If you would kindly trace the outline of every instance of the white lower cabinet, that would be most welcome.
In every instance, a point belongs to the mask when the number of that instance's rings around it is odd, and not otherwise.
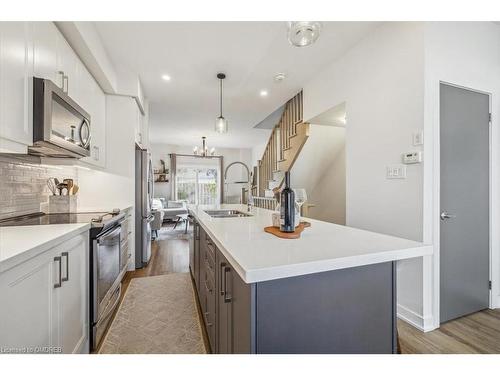
[[[88,232],[84,232],[76,237],[0,274],[0,297],[2,304],[0,311],[0,352],[59,353],[89,353],[88,336],[89,331],[88,322],[89,296],[88,285],[89,281],[88,250],[89,252]]]

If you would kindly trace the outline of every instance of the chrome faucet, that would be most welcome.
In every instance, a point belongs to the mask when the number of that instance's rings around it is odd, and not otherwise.
[[[251,213],[251,209],[254,204],[254,202],[252,192],[252,177],[253,173],[250,173],[248,183],[248,187],[247,206],[247,211]]]
[[[247,208],[249,212],[251,211],[251,207],[253,204],[253,199],[251,191],[252,186],[252,174],[246,164],[240,161],[236,161],[231,163],[225,168],[224,175],[224,182],[227,186],[227,173],[230,167],[236,164],[241,164],[245,169],[247,173],[248,192],[247,207]]]

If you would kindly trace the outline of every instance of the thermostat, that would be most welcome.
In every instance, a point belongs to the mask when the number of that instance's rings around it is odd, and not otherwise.
[[[411,152],[402,154],[402,162],[405,164],[410,164],[421,163],[422,161],[422,152],[420,151],[414,151],[416,152]]]

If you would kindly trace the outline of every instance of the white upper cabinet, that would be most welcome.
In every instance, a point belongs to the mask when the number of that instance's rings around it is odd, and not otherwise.
[[[77,56],[54,24],[53,22],[33,22],[33,29],[34,75],[40,78],[49,79],[65,91],[76,101],[78,96],[78,64],[80,63]]]
[[[34,22],[34,73],[37,77],[49,79],[61,88],[91,116],[91,156],[81,159],[83,163],[105,168],[105,95],[100,87],[55,25],[51,22]]]
[[[57,48],[59,32],[53,22],[34,22],[33,27],[34,64],[34,75],[39,78],[49,79],[60,87],[62,87],[62,74],[58,73],[58,61]]]
[[[26,153],[33,140],[32,101],[32,76],[50,80],[60,87],[90,115],[92,136],[91,141],[91,156],[80,160],[85,163],[100,167],[105,167],[105,109],[106,103],[105,94],[58,29],[53,22],[0,22],[0,153]],[[137,130],[140,135],[142,130]]]
[[[68,95],[78,103],[82,96],[79,90],[79,72],[80,66],[85,69],[79,60],[76,54],[61,33],[57,32],[57,71],[62,80],[62,84],[61,86]]]
[[[90,157],[82,159],[83,162],[100,167],[105,167],[105,138],[106,134],[105,129],[105,110],[106,102],[105,95],[95,80],[85,68],[82,63],[79,73],[78,85],[81,98],[81,102],[78,103],[91,115],[91,131],[92,135],[91,142],[91,153]]]
[[[33,134],[31,117],[32,113],[31,80],[33,73],[32,22],[0,22],[0,152],[27,153],[27,146],[32,145]]]

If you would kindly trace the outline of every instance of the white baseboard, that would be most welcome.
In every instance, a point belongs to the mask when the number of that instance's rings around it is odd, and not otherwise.
[[[397,314],[398,318],[399,318],[423,332],[429,332],[439,327],[434,327],[432,316],[425,317],[399,304],[397,306]]]
[[[500,296],[492,296],[492,308],[495,309],[496,309],[500,308]]]

